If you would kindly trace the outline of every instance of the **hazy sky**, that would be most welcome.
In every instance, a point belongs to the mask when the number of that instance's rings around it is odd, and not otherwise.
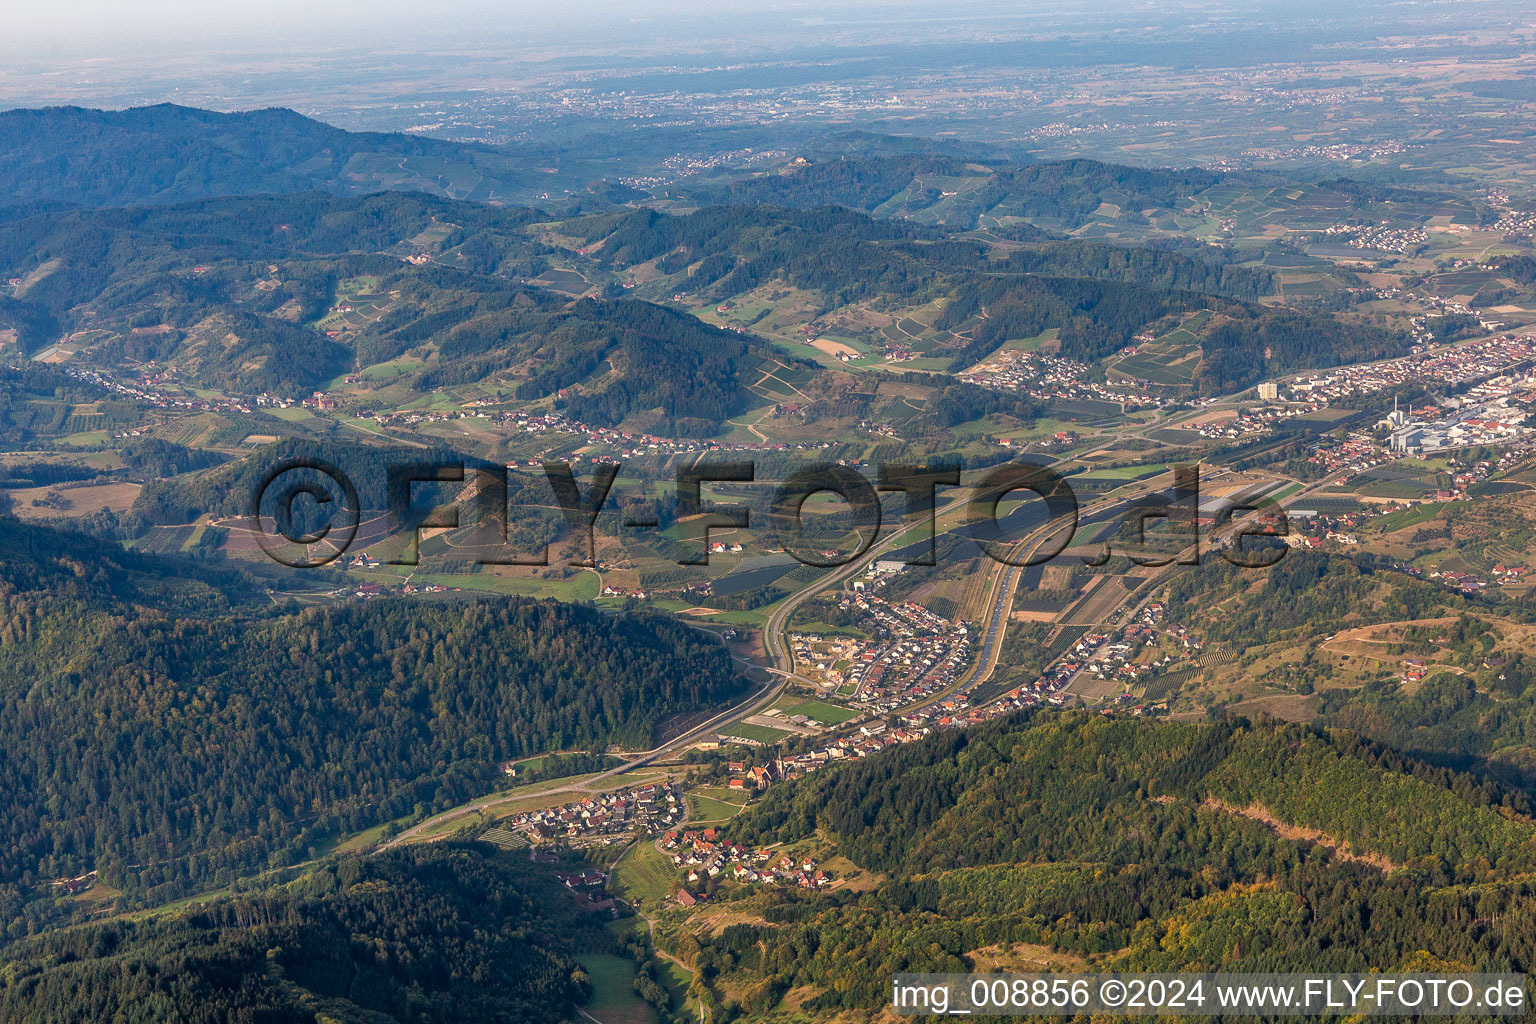
[[[1199,29],[1250,27],[1257,23],[1321,28],[1339,18],[1388,25],[1404,19],[1442,19],[1452,29],[1467,9],[1510,6],[1506,0],[1121,0],[435,0],[0,0],[0,51],[14,57],[176,51],[190,47],[285,48],[329,53],[373,47],[524,45],[574,53],[673,44],[682,52],[703,41],[728,39],[744,47],[825,42],[841,45],[1029,35],[1136,33],[1178,21]]]
[[[454,0],[433,4],[422,0],[265,0],[258,2],[171,0],[49,0],[43,3],[7,2],[4,32],[14,40],[69,48],[131,38],[138,40],[307,41],[318,47],[363,42],[406,41],[413,36],[466,38],[487,30],[503,37],[526,33],[542,36],[561,30],[597,37],[617,34],[638,22],[658,28],[753,17],[766,9],[812,17],[829,7],[862,6],[848,3],[756,3],[731,0],[562,0],[556,3],[521,0]]]
[[[1430,33],[1436,37],[1502,16],[1506,26],[1530,24],[1530,0],[738,0],[0,0],[0,107],[76,102],[106,107],[171,101],[231,110],[277,103],[332,113],[431,97],[442,90],[514,93],[602,70],[738,69],[742,65],[797,61],[810,66],[869,55],[901,70],[909,58],[891,56],[903,47],[953,62],[996,59],[1023,40],[1050,48],[1065,40],[1101,49],[1107,63],[1193,60],[1291,60],[1314,49]],[[1488,37],[1510,42],[1502,30]]]
[[[201,0],[47,0],[43,2],[8,0],[0,49],[34,55],[167,49],[196,45],[251,47],[276,46],[326,50],[432,41],[461,44],[478,40],[571,49],[674,40],[685,50],[690,40],[731,37],[748,44],[793,32],[813,42],[819,32],[857,43],[861,25],[922,40],[925,26],[941,25],[972,34],[1025,31],[1034,22],[1061,26],[1063,19],[1089,26],[1111,6],[1123,12],[1166,10],[1171,4],[1152,0],[764,0],[449,0],[433,3],[426,0]]]

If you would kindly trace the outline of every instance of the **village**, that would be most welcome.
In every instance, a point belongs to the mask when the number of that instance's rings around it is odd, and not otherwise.
[[[1224,440],[1251,439],[1271,434],[1284,421],[1300,417],[1316,411],[1322,407],[1321,402],[1286,406],[1266,405],[1260,407],[1240,410],[1234,418],[1199,420],[1194,424],[1194,429],[1202,438]]]
[[[881,712],[904,706],[946,688],[957,677],[969,658],[972,641],[970,630],[964,623],[953,623],[912,602],[891,602],[861,589],[843,593],[837,606],[840,612],[854,615],[859,626],[874,634],[876,639],[813,633],[793,633],[789,641],[797,664],[803,665],[805,674],[827,689],[849,697],[858,706]]]
[[[560,414],[521,410],[498,413],[497,421],[518,433],[531,434],[565,434],[584,438],[586,445],[607,448],[605,453],[584,453],[588,461],[599,463],[620,459],[697,454],[708,452],[800,452],[828,449],[833,445],[831,441],[809,442],[727,442],[703,439],[680,439],[595,426],[568,419]],[[413,413],[396,413],[388,421],[416,422],[419,417],[450,414]],[[528,466],[539,466],[539,460],[526,460]]]
[[[1074,654],[1085,660],[1084,670],[1098,680],[1116,680],[1128,687],[1139,682],[1143,683],[1177,664],[1192,661],[1204,649],[1204,641],[1190,633],[1184,625],[1159,628],[1167,612],[1163,602],[1151,602],[1134,619],[1113,634],[1087,634],[1073,649]]]
[[[825,888],[833,882],[833,877],[810,856],[797,857],[767,849],[755,850],[720,836],[720,829],[711,827],[697,831],[669,832],[662,838],[663,849],[670,853],[672,864],[681,871],[686,871],[686,882],[694,885],[722,874],[739,883],[780,885],[811,889]],[[680,889],[674,897],[684,906],[692,906],[697,899],[685,889]]]
[[[1122,377],[1113,388],[1089,379],[1091,367],[1078,361],[1039,353],[1003,349],[958,376],[960,380],[995,390],[1020,394],[1043,401],[1078,400],[1095,400],[1133,407],[1161,407],[1165,402],[1150,382],[1138,378]]]
[[[1452,347],[1444,347],[1374,363],[1345,366],[1326,372],[1292,378],[1283,385],[1292,399],[1302,401],[1321,399],[1329,402],[1411,385],[1441,390],[1455,386],[1485,380],[1491,385],[1505,388],[1508,394],[1529,393],[1536,384],[1536,379],[1527,374],[1518,378],[1501,376],[1514,366],[1530,360],[1536,352],[1529,337],[1506,334]],[[1502,384],[1496,384],[1491,378],[1501,378]]]
[[[543,809],[516,812],[499,824],[497,829],[506,833],[523,832],[529,840],[538,843],[558,842],[568,847],[579,848],[610,845],[627,840],[634,833],[653,837],[682,822],[685,817],[684,785],[676,780],[646,784],[608,793],[585,795],[568,803]],[[488,832],[493,842],[502,837]]]
[[[1326,229],[1325,236],[1331,238],[1343,238],[1350,247],[1403,254],[1416,250],[1428,242],[1428,233],[1418,225],[1396,226],[1387,221],[1374,225],[1335,224]]]
[[[1162,602],[1153,602],[1117,632],[1087,635],[1062,659],[1027,684],[1016,687],[974,708],[967,693],[959,692],[887,717],[841,727],[817,743],[791,751],[764,751],[757,762],[726,761],[727,789],[758,794],[774,785],[925,738],[940,730],[976,726],[1023,709],[1044,705],[1059,707],[1071,700],[1062,689],[1082,672],[1120,681],[1126,688],[1099,713],[1141,715],[1152,711],[1151,701],[1138,702],[1130,689],[1149,675],[1198,656],[1205,643],[1183,627],[1160,628],[1166,612]],[[811,856],[746,846],[728,837],[729,825],[684,828],[689,783],[677,780],[582,798],[547,810],[518,812],[483,838],[508,846],[508,837],[523,833],[537,850],[556,844],[585,848],[614,845],[633,838],[657,842],[679,875],[670,899],[688,909],[708,898],[704,888],[717,879],[737,883],[820,889],[836,884],[836,876]],[[579,902],[595,911],[611,911],[612,905],[603,892],[604,876],[598,871],[570,877],[569,885]],[[1152,660],[1142,654],[1159,643],[1168,649]],[[706,751],[718,749],[721,741],[712,738],[698,745]]]

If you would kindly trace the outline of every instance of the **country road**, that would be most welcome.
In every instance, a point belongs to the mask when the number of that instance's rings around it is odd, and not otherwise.
[[[759,712],[778,697],[790,678],[787,674],[775,674],[742,702],[713,716],[652,750],[640,753],[621,764],[578,782],[537,791],[537,796],[590,792],[593,785],[656,761],[668,753],[697,741],[701,736],[722,726]],[[448,820],[490,809],[499,805],[526,799],[531,794],[520,794],[515,790],[509,793],[502,793],[445,811],[426,819],[378,846],[380,850],[391,849]]]

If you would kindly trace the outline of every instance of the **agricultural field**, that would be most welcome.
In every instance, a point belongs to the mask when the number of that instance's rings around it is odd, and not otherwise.
[[[75,519],[98,512],[104,508],[121,513],[130,507],[141,489],[141,484],[126,482],[112,482],[99,484],[61,485],[16,489],[7,492],[13,503],[12,512],[20,519]]]
[[[375,276],[360,276],[338,282],[333,305],[314,325],[317,329],[327,332],[348,333],[362,330],[383,318],[393,308],[397,297],[380,291],[381,279]]]
[[[1168,386],[1187,386],[1193,384],[1201,359],[1200,338],[1209,327],[1214,313],[1208,309],[1198,311],[1182,319],[1176,326],[1147,342],[1138,343],[1134,354],[1122,356],[1108,366],[1110,373],[1141,379]]]
[[[687,798],[689,805],[689,826],[719,824],[728,821],[739,813],[746,802],[746,793],[718,787],[700,787],[689,792]]]
[[[582,1009],[604,1024],[653,1024],[657,1019],[656,1011],[635,992],[633,984],[638,969],[635,961],[615,955],[589,953],[578,955],[577,960],[590,979],[593,995]]]
[[[676,870],[667,857],[650,842],[640,841],[630,846],[613,868],[610,887],[614,894],[652,914],[651,908],[660,906],[676,887]]]

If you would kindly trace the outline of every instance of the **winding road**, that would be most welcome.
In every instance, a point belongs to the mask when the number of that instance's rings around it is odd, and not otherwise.
[[[859,557],[824,574],[782,601],[769,615],[762,630],[763,649],[770,666],[753,665],[771,676],[743,701],[712,716],[653,749],[630,756],[623,763],[580,781],[538,791],[537,796],[591,793],[600,783],[654,762],[695,743],[704,736],[764,710],[776,701],[791,680],[814,686],[813,681],[795,671],[786,628],[794,612],[810,599],[858,574],[873,561],[920,536],[927,522],[910,523],[873,542]],[[916,705],[919,709],[934,705],[952,693],[985,682],[996,669],[1023,567],[996,561],[992,570],[990,613],[982,625],[976,661],[954,683]],[[389,850],[455,819],[526,799],[530,795],[514,792],[497,794],[435,814],[376,847]],[[1079,525],[1088,520],[1102,522],[1120,508],[1128,508],[1140,498],[1166,488],[1161,484],[1141,486],[1129,494],[1099,498],[1079,511]],[[1010,549],[1010,558],[1033,551],[1060,527],[1054,519],[1039,526]],[[969,503],[967,499],[954,498],[935,514],[935,530],[953,528]],[[1105,619],[1117,613],[1135,592],[1126,592],[1126,598],[1104,612]],[[1202,481],[1202,485],[1230,472],[1216,470]],[[1150,596],[1151,586],[1136,591]]]

